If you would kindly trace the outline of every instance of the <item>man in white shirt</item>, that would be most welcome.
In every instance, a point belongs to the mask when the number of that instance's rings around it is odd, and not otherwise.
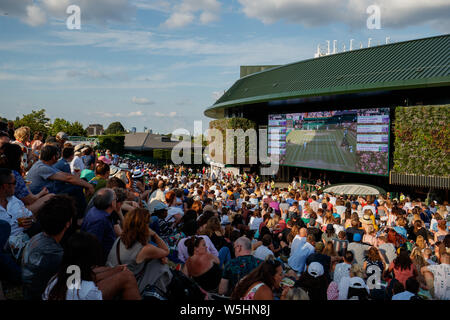
[[[158,189],[153,192],[150,196],[148,203],[149,207],[153,206],[152,205],[151,203],[156,200],[158,200],[162,202],[165,202],[165,192],[164,194],[165,188],[165,184],[163,180],[160,180],[158,183]]]
[[[293,240],[291,244],[291,255],[305,242],[306,242],[307,233],[307,229],[305,228],[301,228],[299,234],[296,235]]]
[[[313,201],[310,204],[311,209],[312,209],[316,214],[319,208],[320,208],[320,204],[317,200],[317,199],[316,195],[312,195],[311,197]]]
[[[14,196],[16,181],[12,171],[8,169],[0,168],[0,219],[7,221],[11,227],[11,236],[15,236],[32,226],[32,221],[33,215],[31,211],[26,208],[23,202]]]
[[[265,234],[262,239],[262,245],[261,245],[253,252],[253,256],[256,258],[264,261],[270,255],[274,256],[274,253],[268,248],[272,243],[272,238],[270,234]]]
[[[434,298],[441,300],[450,300],[450,255],[447,251],[441,254],[441,264],[437,265],[431,265],[422,267],[421,270],[422,274],[426,277],[433,277],[434,281]]]
[[[80,151],[83,147],[83,145],[77,145],[74,149],[75,152],[74,157],[70,164],[71,173],[78,176],[79,177],[81,173],[81,171],[85,169],[85,167],[83,161],[81,157],[81,153]]]
[[[304,270],[305,272],[306,261],[309,256],[315,252],[315,240],[314,235],[308,235],[306,241],[301,244],[293,253],[292,251],[288,260],[288,264],[299,276]]]

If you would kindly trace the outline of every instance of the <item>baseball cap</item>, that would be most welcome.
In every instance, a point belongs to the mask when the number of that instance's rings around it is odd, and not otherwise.
[[[360,233],[356,233],[353,235],[353,239],[356,243],[357,242],[361,241],[362,238]]]
[[[320,263],[316,262],[312,262],[308,267],[308,274],[316,278],[323,275],[324,273],[324,269],[322,265]]]
[[[334,228],[332,224],[328,224],[326,228],[326,230],[334,230]]]

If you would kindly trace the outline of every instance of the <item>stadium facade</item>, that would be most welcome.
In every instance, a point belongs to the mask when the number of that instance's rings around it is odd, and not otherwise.
[[[394,171],[395,118],[397,107],[444,106],[447,115],[450,102],[450,34],[388,44],[319,57],[285,65],[260,68],[264,71],[246,75],[237,80],[215,103],[204,111],[205,116],[216,119],[240,117],[254,121],[258,128],[267,128],[269,132],[268,151],[280,154],[282,166],[278,174],[278,180],[290,181],[294,176],[301,175],[304,168],[322,171],[344,180],[369,183],[391,187],[395,185],[449,190],[450,173],[447,169],[437,175]],[[449,160],[448,155],[443,161],[448,165]]]

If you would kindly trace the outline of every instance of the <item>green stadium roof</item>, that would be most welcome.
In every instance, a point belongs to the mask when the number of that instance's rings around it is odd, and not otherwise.
[[[224,117],[224,110],[232,107],[274,100],[282,100],[295,98],[331,95],[373,91],[407,89],[442,86],[448,86],[450,82],[450,34],[383,45],[340,53],[302,61],[274,68],[246,76],[236,81],[230,89],[210,107],[204,113],[207,117],[218,118]]]

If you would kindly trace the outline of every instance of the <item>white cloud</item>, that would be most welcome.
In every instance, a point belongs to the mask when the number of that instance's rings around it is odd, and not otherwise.
[[[132,20],[135,15],[136,7],[131,4],[129,0],[39,0],[0,0],[0,11],[7,12],[9,16],[17,17],[31,26],[39,26],[47,23],[47,17],[63,20],[67,18],[66,8],[70,5],[76,5],[80,7],[82,20],[83,23],[91,23],[103,25],[113,22],[127,22]]]
[[[144,115],[145,114],[141,111],[137,111],[133,112],[130,112],[128,115],[128,117],[139,117]]]
[[[201,24],[208,24],[218,20],[221,8],[221,3],[217,0],[182,0],[178,4],[174,5],[172,9],[172,13],[163,25],[171,29],[176,28],[180,28],[188,25],[192,23],[196,20],[196,16],[200,11],[200,16],[198,19]]]
[[[34,27],[39,26],[40,26],[46,23],[47,21],[46,13],[39,7],[34,5],[30,6],[26,6],[26,12],[27,13],[26,17],[22,18],[23,21],[29,25]]]
[[[173,118],[177,116],[177,112],[174,111],[167,114],[163,113],[156,111],[158,112],[154,112],[153,116],[160,118]]]
[[[165,25],[169,28],[180,28],[185,26],[191,24],[194,19],[194,15],[192,13],[188,12],[174,12],[170,17],[165,23]]]
[[[366,28],[366,22],[369,16],[366,11],[369,6],[375,4],[380,6],[381,10],[381,27],[403,27],[421,24],[427,22],[435,23],[438,21],[448,24],[448,17],[450,14],[450,1],[446,0],[423,1],[417,0],[313,0],[237,0],[241,3],[244,14],[251,18],[255,18],[266,24],[270,24],[282,20],[306,26],[321,26],[333,23],[344,23],[351,26],[361,26],[361,28]]]
[[[159,11],[165,13],[170,13],[171,11],[170,7],[171,7],[170,3],[168,1],[162,0],[151,0],[153,1],[149,2],[146,0],[137,0],[133,2],[134,7],[135,6],[141,10],[150,10]]]
[[[141,105],[149,105],[154,104],[154,102],[149,100],[150,99],[145,98],[141,98],[133,97],[131,100],[133,103]]]
[[[127,118],[138,117],[142,117],[144,114],[141,110],[137,111],[129,112],[128,114],[109,112],[100,111],[94,112],[88,112],[88,115],[94,115],[98,116],[102,118]]]

